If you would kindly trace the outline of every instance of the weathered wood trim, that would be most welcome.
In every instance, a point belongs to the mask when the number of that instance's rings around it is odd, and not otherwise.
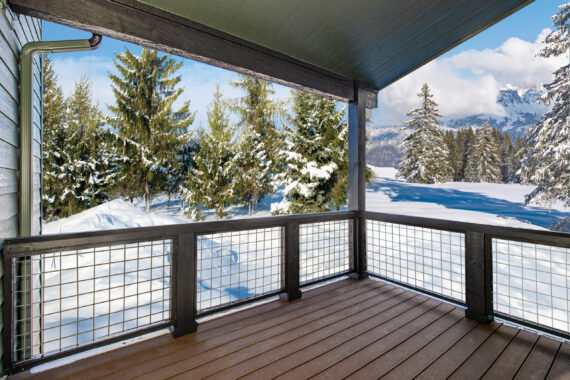
[[[347,101],[354,101],[354,80],[323,69],[217,30],[137,1],[128,0],[33,0],[9,0],[12,10],[20,13],[92,32],[123,40],[252,76],[282,84],[298,89],[331,97],[338,100]],[[370,107],[376,107],[377,97],[377,90],[369,87],[366,90],[366,104]]]

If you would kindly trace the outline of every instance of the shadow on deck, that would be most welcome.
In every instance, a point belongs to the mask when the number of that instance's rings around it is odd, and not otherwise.
[[[198,332],[175,340],[166,334],[54,369],[37,373],[24,372],[11,378],[58,379],[91,379],[100,378],[125,380],[136,377],[152,379],[171,378],[197,379],[209,377],[219,379],[244,377],[250,379],[283,378],[299,380],[311,377],[368,379],[373,378],[407,379],[416,377],[430,379],[453,378],[462,379],[481,378],[498,379],[513,378],[570,378],[570,344],[496,322],[484,326],[464,318],[464,310],[460,307],[379,281],[368,279],[363,281],[343,280],[305,292],[302,299],[294,302],[274,301],[202,323]]]

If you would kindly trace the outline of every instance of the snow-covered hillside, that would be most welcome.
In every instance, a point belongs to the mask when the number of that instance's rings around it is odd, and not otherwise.
[[[431,185],[410,184],[396,178],[396,168],[373,167],[376,177],[372,184],[367,188],[367,210],[381,212],[504,226],[538,229],[547,229],[562,219],[570,217],[570,210],[559,204],[548,210],[532,206],[524,206],[524,196],[532,191],[533,187],[516,184],[498,184],[455,182]],[[143,203],[131,203],[121,200],[114,200],[72,216],[43,225],[42,233],[47,234],[149,226],[193,222],[180,212],[180,201],[173,201],[169,208],[165,197],[158,197],[153,200],[150,214],[145,214]],[[262,200],[254,217],[270,216],[271,203],[279,203],[282,199],[278,193]],[[248,217],[246,207],[234,206],[228,210],[228,218],[232,219]],[[207,220],[214,220],[215,216],[213,210],[205,210],[203,214]]]
[[[495,127],[502,132],[508,132],[514,140],[518,136],[524,136],[528,128],[536,124],[550,108],[539,101],[545,91],[541,88],[524,88],[509,85],[499,91],[497,103],[501,105],[505,112],[505,116],[500,116],[488,114],[475,114],[457,118],[445,117],[441,119],[442,129],[455,129],[472,127],[477,128],[482,127],[485,121],[489,121],[490,126]],[[399,125],[377,125],[372,120],[367,129],[367,162],[373,165],[381,167],[397,167],[403,155],[399,147],[408,132]]]
[[[484,224],[533,229],[547,229],[564,218],[570,218],[570,209],[564,207],[560,204],[555,204],[551,210],[545,210],[539,207],[531,206],[524,206],[524,196],[532,191],[534,187],[517,184],[503,184],[452,182],[430,185],[406,183],[402,180],[396,178],[396,168],[379,168],[375,167],[374,170],[377,177],[372,185],[367,188],[366,201],[367,210],[387,213],[434,218]]]

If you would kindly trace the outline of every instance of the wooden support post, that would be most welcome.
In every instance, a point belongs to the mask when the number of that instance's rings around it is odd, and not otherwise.
[[[493,319],[492,290],[492,272],[491,249],[491,238],[483,233],[468,231],[465,236],[466,296],[466,300],[467,308],[465,312],[466,317],[477,321],[481,323],[490,323]]]
[[[196,313],[196,288],[197,284],[196,271],[196,237],[195,233],[180,233],[174,243],[174,263],[172,277],[174,284],[173,304],[174,310],[174,314],[173,323],[171,327],[171,334],[176,338],[195,332],[197,330]]]
[[[365,176],[366,164],[365,160],[366,138],[366,126],[367,88],[364,83],[357,81],[355,84],[355,101],[349,102],[348,129],[349,127],[348,142],[349,175],[348,182],[348,200],[349,210],[358,212],[359,213],[365,211],[365,203],[366,181]],[[366,259],[366,233],[364,221],[359,214],[354,221],[354,241],[353,248],[354,258],[353,262],[354,266],[351,277],[358,279],[362,279],[367,277]]]
[[[292,301],[301,298],[302,294],[300,290],[300,284],[299,273],[300,269],[299,252],[299,223],[288,223],[284,229],[285,253],[284,273],[285,279],[285,292],[280,294],[281,298],[287,301]]]

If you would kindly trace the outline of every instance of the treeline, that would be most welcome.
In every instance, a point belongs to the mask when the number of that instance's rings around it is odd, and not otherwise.
[[[454,181],[500,183],[521,183],[522,181],[519,171],[526,151],[523,138],[517,137],[514,144],[509,134],[500,132],[496,127],[491,127],[486,120],[482,128],[475,130],[471,128],[464,128],[453,131],[449,130],[445,131],[444,139],[448,152],[448,160],[452,170],[452,175],[450,179]]]
[[[482,128],[475,130],[471,127],[454,131],[450,130],[444,131],[440,126],[438,106],[434,100],[428,85],[424,83],[418,96],[422,99],[421,108],[410,110],[407,115],[412,118],[405,123],[410,133],[401,146],[404,151],[404,157],[398,169],[398,176],[414,183],[439,183],[449,181],[480,182],[495,183],[522,183],[521,169],[527,150],[524,140],[519,136],[513,143],[508,133],[502,133],[486,121]]]
[[[285,113],[285,104],[272,99],[271,83],[245,76],[231,84],[242,91],[243,97],[226,100],[218,87],[207,111],[207,125],[194,133],[189,129],[195,118],[188,101],[177,107],[173,106],[183,93],[180,76],[176,74],[182,63],[165,54],[160,56],[156,51],[143,49],[140,57],[127,50],[115,56],[116,73],[110,75],[115,103],[108,107],[112,116],[104,117],[92,100],[91,85],[86,77],[76,83],[74,93],[65,100],[48,57],[43,60],[44,143],[43,160],[43,212],[46,220],[69,216],[117,197],[131,199],[144,196],[146,211],[150,212],[151,198],[158,194],[167,194],[169,199],[179,197],[182,201],[182,209],[195,219],[201,219],[203,209],[214,209],[218,218],[223,218],[231,205],[246,206],[251,214],[263,197],[280,190],[284,199],[271,211],[276,214],[312,212],[337,209],[346,203],[348,170],[346,110],[330,99],[292,90],[292,113]],[[283,121],[284,127],[277,128],[277,121]]]

